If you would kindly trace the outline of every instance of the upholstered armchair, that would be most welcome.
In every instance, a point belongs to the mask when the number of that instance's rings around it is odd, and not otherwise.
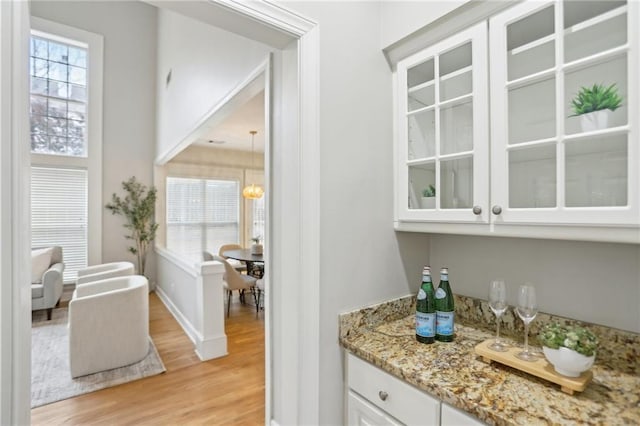
[[[84,269],[78,271],[76,282],[76,286],[82,285],[89,282],[118,277],[132,275],[134,275],[134,267],[133,263],[126,261],[114,262],[90,266]]]
[[[148,280],[143,276],[131,275],[86,283],[77,287],[69,304],[68,318],[70,371],[73,378],[135,363],[145,358],[149,350]]]
[[[32,274],[31,285],[32,311],[47,309],[47,320],[51,319],[53,309],[58,303],[61,297],[63,290],[63,276],[64,268],[62,247],[57,246],[42,248],[32,248]]]

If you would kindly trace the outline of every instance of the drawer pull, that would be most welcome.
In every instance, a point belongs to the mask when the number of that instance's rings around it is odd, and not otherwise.
[[[379,391],[379,397],[382,401],[386,401],[386,400],[388,397],[388,393],[384,391]]]

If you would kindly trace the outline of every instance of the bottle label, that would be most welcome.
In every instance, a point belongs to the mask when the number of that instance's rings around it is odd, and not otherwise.
[[[422,337],[434,337],[436,331],[435,326],[436,316],[434,313],[430,313],[416,312],[416,334]]]
[[[432,280],[431,281],[431,276],[427,274],[425,274],[422,276],[422,280],[423,284],[425,282],[431,282]]]
[[[417,297],[418,300],[422,300],[426,299],[427,296],[425,291],[421,288],[420,287]]]
[[[441,274],[440,277],[441,281],[448,281],[448,274]]]
[[[454,312],[450,312],[436,311],[436,333],[439,335],[450,336],[454,334]]]
[[[435,295],[436,299],[442,299],[446,297],[446,292],[440,287],[436,290]]]

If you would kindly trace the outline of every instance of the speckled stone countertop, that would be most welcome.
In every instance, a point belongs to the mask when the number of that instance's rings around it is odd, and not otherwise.
[[[455,340],[451,343],[420,344],[415,339],[414,316],[414,297],[410,296],[345,314],[340,315],[340,343],[348,351],[451,405],[461,409],[490,424],[505,425],[546,425],[591,424],[607,425],[640,424],[640,335],[590,324],[578,323],[590,329],[598,336],[600,343],[595,364],[592,368],[593,379],[584,392],[570,396],[560,391],[559,386],[500,364],[486,364],[474,353],[474,346],[495,335],[495,318],[484,301],[455,295],[456,313]],[[522,324],[511,311],[503,319],[504,336],[512,339],[512,344],[522,344]],[[534,342],[539,327],[551,321],[579,323],[573,320],[540,313],[531,326],[530,342]]]

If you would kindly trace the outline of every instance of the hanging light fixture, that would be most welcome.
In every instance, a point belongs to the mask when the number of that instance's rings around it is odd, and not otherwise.
[[[264,193],[264,189],[258,185],[252,184],[248,185],[244,188],[242,193],[244,198],[251,199],[258,199],[262,197]],[[253,130],[250,131],[252,142],[252,149],[251,153],[252,159],[252,167],[254,167],[254,139],[257,131]]]

